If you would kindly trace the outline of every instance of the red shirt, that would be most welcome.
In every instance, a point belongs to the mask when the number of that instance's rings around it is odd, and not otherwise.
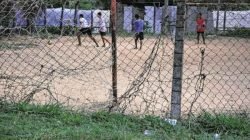
[[[205,32],[205,20],[203,18],[199,18],[196,20],[197,28],[197,32]]]

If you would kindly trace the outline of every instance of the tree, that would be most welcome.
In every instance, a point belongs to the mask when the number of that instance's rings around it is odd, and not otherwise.
[[[15,12],[13,8],[13,4],[12,0],[4,0],[0,2],[0,8],[1,6],[0,11],[0,36],[2,35],[9,34],[10,32],[9,26],[10,27],[16,26],[15,25]]]
[[[106,10],[110,9],[110,6],[111,2],[110,4],[111,0],[96,0],[95,5],[97,7],[101,9]]]
[[[75,5],[78,1],[79,3],[79,8],[87,10],[93,9],[95,5],[95,0],[47,0],[44,2],[48,4],[47,5],[51,8],[58,8],[62,7],[62,4],[65,4],[65,8],[71,8],[71,9],[75,8]]]
[[[27,26],[26,26],[29,32],[32,32],[34,28],[35,24],[34,19],[35,21],[35,17],[39,14],[40,11],[41,13],[41,8],[43,4],[41,0],[17,0],[15,4],[16,4],[18,9],[24,14],[24,18],[25,18],[27,22]]]
[[[87,0],[79,0],[79,8],[81,9],[90,10],[95,8],[95,1]]]
[[[15,12],[13,8],[13,4],[14,5],[12,1],[13,0],[4,0],[0,2],[0,8],[1,6],[0,13],[0,26],[7,27],[12,26],[10,25],[14,20],[14,16]]]

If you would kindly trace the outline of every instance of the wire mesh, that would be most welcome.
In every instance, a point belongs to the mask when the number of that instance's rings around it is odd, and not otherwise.
[[[86,106],[86,109],[90,109],[103,106],[108,104],[111,87],[111,68],[112,63],[110,45],[107,44],[106,47],[101,47],[102,42],[98,30],[98,23],[97,12],[103,13],[103,18],[109,28],[109,22],[110,12],[107,10],[94,10],[84,11],[80,9],[71,9],[67,7],[65,3],[60,3],[61,7],[44,9],[44,5],[48,6],[54,3],[44,3],[44,1],[33,1],[29,0],[23,1],[13,1],[3,0],[0,5],[11,5],[1,10],[1,54],[1,97],[6,100],[14,102],[49,103],[58,103],[72,107],[79,107]],[[89,24],[93,27],[94,32],[92,36],[96,39],[100,46],[99,48],[88,35],[81,35],[82,44],[80,46],[76,36],[80,29],[79,17],[82,13]],[[74,19],[78,20],[74,25]],[[106,37],[110,40],[109,36]]]
[[[183,82],[183,93],[182,97],[183,105],[182,111],[190,115],[196,114],[201,111],[218,112],[243,113],[249,112],[249,75],[249,38],[249,5],[245,4],[246,5],[231,4],[223,7],[220,5],[214,4],[206,5],[187,5],[187,26],[189,30],[187,29],[185,45],[185,52]],[[205,44],[202,43],[202,39],[200,39],[200,43],[198,45],[195,29],[191,27],[196,25],[195,20],[197,13],[201,13],[206,22]]]
[[[99,32],[100,27],[98,13],[102,12],[102,19],[106,25],[107,31],[106,38],[111,42],[110,10],[87,10],[80,7],[80,3],[76,1],[66,2],[40,1],[26,0],[22,1],[2,0],[0,12],[0,57],[0,98],[10,102],[53,103],[59,103],[69,107],[75,107],[89,110],[110,109],[124,113],[132,113],[144,115],[149,114],[164,116],[168,116],[171,108],[171,100],[175,38],[176,15],[177,11],[176,6],[165,6],[160,3],[153,3],[147,6],[140,4],[127,5],[123,3],[117,3],[116,24],[118,103],[112,104],[113,99],[112,94],[112,65],[114,65],[112,55],[112,44],[106,43],[106,47],[102,47],[103,42]],[[182,115],[193,115],[203,111],[227,112],[240,113],[245,112],[249,113],[250,99],[250,80],[249,49],[250,9],[249,4],[232,3],[226,6],[214,4],[193,4],[186,3],[184,54],[182,92]],[[135,50],[135,13],[144,21],[144,37],[141,50],[139,41]],[[82,45],[78,44],[77,35],[82,26],[78,19],[81,13],[91,28],[91,32],[98,45],[86,34],[81,36]],[[206,24],[204,45],[201,38],[197,45],[196,26],[196,20],[198,13],[202,14]]]

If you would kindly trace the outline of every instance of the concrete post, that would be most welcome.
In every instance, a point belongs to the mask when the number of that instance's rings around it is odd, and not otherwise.
[[[170,114],[172,119],[180,119],[181,115],[181,106],[182,86],[182,80],[183,66],[184,40],[184,36],[185,16],[185,0],[177,0],[177,17],[176,26],[175,43],[174,54],[173,71],[172,86],[171,105],[171,110]]]

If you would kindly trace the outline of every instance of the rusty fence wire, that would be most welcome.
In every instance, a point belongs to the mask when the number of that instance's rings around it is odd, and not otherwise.
[[[173,74],[174,50],[176,46],[176,36],[179,34],[176,29],[177,17],[177,7],[156,3],[147,6],[129,5],[117,2],[116,7],[116,12],[112,13],[110,9],[106,10],[95,9],[91,10],[82,9],[78,1],[73,1],[69,4],[65,2],[56,7],[51,1],[37,0],[39,1],[28,0],[20,1],[2,0],[0,12],[0,100],[10,102],[25,102],[43,104],[58,103],[71,108],[79,108],[92,111],[103,109],[129,114],[169,116],[171,109],[171,100],[173,88]],[[214,112],[249,113],[250,99],[250,21],[250,4],[209,4],[185,3],[185,18],[181,21],[185,23],[182,75],[181,114],[186,115],[194,115],[203,111]],[[144,28],[144,37],[140,50],[140,39],[135,50],[135,17],[136,13],[143,20]],[[196,29],[196,19],[200,12],[205,21],[205,40],[204,44],[201,36],[198,44]],[[79,17],[81,13],[91,28],[91,37],[86,34],[80,32],[81,26]],[[99,32],[100,25],[99,12],[107,30],[105,37],[107,40],[105,48]],[[116,29],[112,36],[112,17],[115,17]],[[114,87],[117,88],[117,98],[114,99]],[[81,42],[80,46],[77,37],[81,33]]]

